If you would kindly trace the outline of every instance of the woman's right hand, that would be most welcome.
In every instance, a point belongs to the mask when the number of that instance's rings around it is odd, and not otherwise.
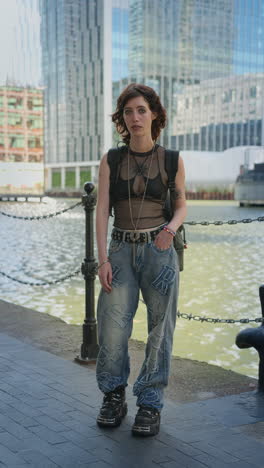
[[[112,270],[110,262],[108,262],[103,265],[102,265],[98,271],[98,274],[101,285],[104,290],[108,293],[110,293],[112,289],[111,285],[112,283]]]

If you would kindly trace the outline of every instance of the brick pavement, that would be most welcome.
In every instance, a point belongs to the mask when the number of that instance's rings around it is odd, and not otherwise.
[[[95,419],[101,400],[93,371],[38,349],[30,345],[0,333],[0,468],[28,467],[41,468],[57,467],[68,468],[82,467],[99,468],[142,468],[202,468],[206,467],[221,468],[264,468],[264,398],[252,392],[248,393],[186,404],[175,404],[167,400],[162,415],[161,432],[156,437],[145,439],[131,437],[131,427],[136,409],[130,386],[128,396],[129,413],[119,429],[101,429],[96,426]]]

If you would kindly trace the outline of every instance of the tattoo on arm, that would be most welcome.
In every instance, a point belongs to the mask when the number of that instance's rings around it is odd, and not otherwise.
[[[184,195],[182,191],[181,190],[177,190],[177,188],[174,193],[174,200],[176,200],[184,198]]]

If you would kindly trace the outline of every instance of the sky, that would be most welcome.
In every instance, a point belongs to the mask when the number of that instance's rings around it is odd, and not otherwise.
[[[41,59],[40,36],[40,17],[38,9],[39,0],[0,0],[0,85],[6,84],[8,78],[9,84],[25,85],[37,86],[41,85]]]

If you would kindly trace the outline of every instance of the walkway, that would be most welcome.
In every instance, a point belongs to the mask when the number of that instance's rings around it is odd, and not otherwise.
[[[264,400],[253,392],[187,404],[175,404],[167,401],[162,416],[161,432],[154,438],[142,439],[132,437],[130,430],[136,409],[134,398],[129,387],[128,392],[129,412],[121,427],[113,430],[102,430],[95,425],[95,418],[102,398],[97,389],[94,372],[0,333],[0,467],[69,468],[85,467],[94,468],[159,468],[202,468],[206,467],[221,468],[264,468]]]

